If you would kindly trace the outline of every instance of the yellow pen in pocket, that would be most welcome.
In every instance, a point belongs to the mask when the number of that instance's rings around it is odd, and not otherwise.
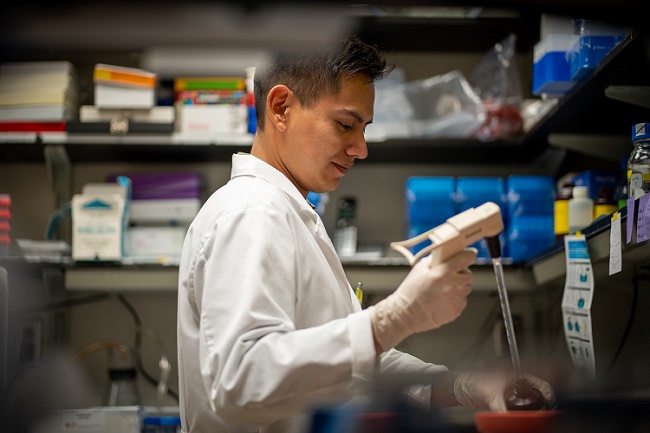
[[[363,283],[359,281],[355,290],[355,294],[360,304],[363,305],[362,303],[363,301],[363,289],[362,291]]]

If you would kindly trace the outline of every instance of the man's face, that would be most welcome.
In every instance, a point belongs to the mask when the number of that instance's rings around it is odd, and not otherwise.
[[[362,74],[349,78],[344,78],[341,83],[340,91],[335,94],[325,94],[310,108],[305,108],[296,103],[287,110],[287,122],[286,139],[281,150],[285,173],[305,196],[310,191],[321,193],[335,190],[343,177],[352,166],[356,158],[365,159],[368,153],[364,135],[366,126],[373,120],[374,85],[367,75]]]

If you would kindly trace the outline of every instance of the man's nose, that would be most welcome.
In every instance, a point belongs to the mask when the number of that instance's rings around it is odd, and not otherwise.
[[[364,159],[368,156],[368,152],[367,145],[363,131],[356,136],[348,151],[348,154],[354,156],[358,159]]]

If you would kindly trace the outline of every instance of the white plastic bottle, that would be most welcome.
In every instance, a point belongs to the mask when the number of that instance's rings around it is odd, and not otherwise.
[[[588,190],[586,186],[575,186],[573,189],[573,195],[568,204],[569,222],[569,233],[572,234],[589,226],[593,219],[593,208],[594,204],[592,199],[588,195]]]

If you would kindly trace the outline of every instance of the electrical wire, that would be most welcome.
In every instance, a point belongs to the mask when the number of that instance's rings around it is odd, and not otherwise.
[[[64,309],[75,306],[92,303],[113,298],[110,294],[102,293],[54,302],[34,307],[31,307],[23,309],[19,309],[10,313],[13,315],[19,315],[41,313],[56,310]]]
[[[99,350],[109,349],[113,349],[123,361],[128,361],[129,356],[128,350],[124,345],[112,340],[102,340],[91,343],[80,350],[72,356],[72,362],[77,363],[84,359],[91,354]]]
[[[118,300],[130,313],[138,330],[135,333],[135,355],[136,367],[137,369],[149,383],[157,387],[160,387],[160,382],[157,380],[147,372],[142,362],[141,352],[142,338],[142,322],[140,317],[133,305],[121,294],[117,294],[116,296]],[[179,401],[178,393],[168,388],[167,387],[167,392],[174,400]],[[162,369],[163,373],[168,370],[163,364]]]
[[[64,309],[72,307],[116,298],[127,310],[134,320],[137,329],[143,329],[141,319],[139,315],[135,309],[122,294],[113,295],[106,293],[100,293],[83,297],[58,301],[38,306],[18,310],[11,313],[13,315],[21,315],[39,313]],[[136,332],[135,353],[136,367],[146,381],[160,389],[160,383],[145,370],[140,353],[141,352],[142,332]],[[162,360],[161,369],[162,374],[168,374],[169,364],[169,360]],[[175,400],[179,402],[179,397],[177,392],[166,387],[166,393]]]
[[[134,328],[125,330],[120,335],[119,341],[124,341],[125,337],[125,334],[130,333],[147,336],[153,340],[154,340],[158,347],[160,354],[158,365],[160,369],[160,377],[157,383],[157,389],[156,406],[161,406],[164,398],[168,393],[168,379],[171,372],[171,365],[167,356],[167,352],[164,344],[162,340],[153,330],[142,327],[136,327]]]

